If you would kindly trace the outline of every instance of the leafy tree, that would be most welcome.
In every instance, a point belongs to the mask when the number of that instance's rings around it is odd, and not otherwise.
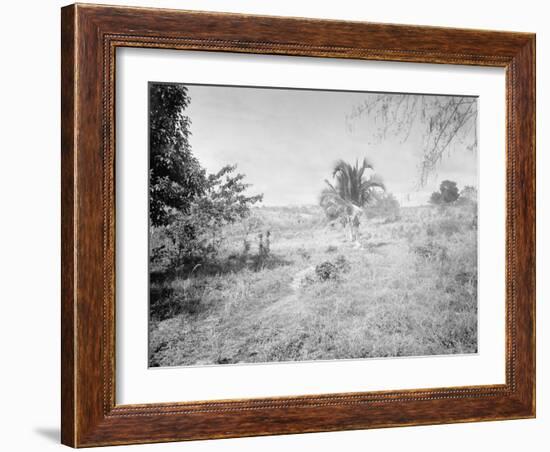
[[[440,190],[442,197],[443,203],[449,204],[456,201],[459,197],[459,193],[456,182],[450,181],[445,179],[440,185]]]
[[[477,202],[477,194],[478,196],[477,189],[473,186],[467,185],[460,191],[459,200],[466,202],[470,201],[471,202]]]
[[[243,182],[245,175],[240,173],[234,174],[237,167],[236,165],[226,165],[221,170],[214,174],[210,174],[207,179],[205,194],[197,199],[193,206],[194,209],[199,209],[205,217],[209,219],[209,226],[214,228],[235,222],[245,218],[249,213],[251,206],[263,199],[263,195],[258,195],[248,196],[245,192],[250,185]]]
[[[459,193],[456,182],[445,180],[441,182],[439,192],[433,192],[430,199],[430,202],[435,205],[444,205],[454,203],[459,197]]]
[[[440,205],[443,203],[442,198],[441,192],[437,191],[439,192],[433,192],[430,197],[430,203],[434,205]]]
[[[400,136],[404,142],[408,139],[413,129],[421,131],[423,142],[422,147],[423,151],[422,160],[420,164],[420,186],[424,186],[429,176],[444,157],[446,152],[453,150],[456,146],[475,152],[477,148],[477,98],[470,97],[395,94],[381,94],[367,98],[363,103],[356,105],[346,119],[349,130],[353,129],[357,120],[362,117],[374,120],[376,139],[384,139],[387,135]]]
[[[167,228],[167,234],[175,246],[174,255],[172,260],[176,266],[191,263],[213,257],[217,254],[224,239],[222,232],[224,226],[247,218],[253,205],[262,200],[263,195],[255,195],[249,196],[245,193],[249,185],[243,182],[245,176],[239,173],[235,173],[236,165],[227,165],[215,174],[211,174],[206,178],[204,193],[192,200],[187,211],[181,211],[175,215],[175,219]]]
[[[332,219],[340,218],[345,226],[349,229],[350,240],[355,241],[358,237],[358,230],[360,223],[360,217],[363,212],[363,208],[374,199],[376,188],[385,190],[384,185],[380,179],[374,175],[367,177],[365,173],[367,169],[373,170],[372,166],[365,158],[360,165],[357,160],[354,166],[340,159],[335,165],[332,172],[332,176],[335,181],[332,185],[327,179],[325,182],[327,186],[321,194],[320,204],[328,217]]]
[[[149,121],[150,158],[149,183],[150,221],[154,232],[160,232],[172,245],[151,246],[151,262],[167,262],[176,267],[194,260],[203,260],[216,254],[223,239],[221,232],[223,226],[247,217],[251,206],[262,199],[262,195],[248,196],[245,192],[248,186],[244,181],[244,174],[235,173],[236,166],[225,166],[218,173],[207,175],[192,152],[189,141],[191,120],[184,114],[191,101],[186,87],[178,84],[150,84],[149,92],[150,114]]]
[[[166,225],[171,222],[176,212],[188,212],[195,197],[205,192],[207,180],[204,170],[192,153],[189,142],[190,130],[190,120],[184,113],[190,102],[187,87],[177,84],[151,84],[149,88],[149,209],[151,225],[156,226]]]

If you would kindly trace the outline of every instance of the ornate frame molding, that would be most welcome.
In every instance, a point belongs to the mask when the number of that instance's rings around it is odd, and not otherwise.
[[[535,409],[535,37],[531,34],[255,16],[84,5],[77,4],[62,8],[62,416],[62,442],[73,447],[259,435],[534,417]],[[115,133],[115,68],[117,47],[140,47],[288,55],[506,67],[507,148],[506,291],[506,384],[500,385],[200,402],[139,405],[116,405],[115,400]]]

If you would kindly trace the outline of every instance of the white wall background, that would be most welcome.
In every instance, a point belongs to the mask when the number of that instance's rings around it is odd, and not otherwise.
[[[1,46],[2,64],[0,75],[3,89],[0,93],[1,172],[0,272],[3,289],[1,293],[0,390],[0,448],[9,451],[42,451],[59,449],[59,367],[60,219],[60,173],[59,142],[60,130],[59,9],[65,2],[29,0],[23,2],[6,2],[2,8]],[[458,2],[390,0],[383,2],[281,0],[269,2],[258,0],[144,0],[115,0],[118,4],[386,22],[537,32],[537,89],[538,173],[543,176],[549,169],[549,155],[543,151],[548,145],[550,133],[542,127],[548,120],[550,77],[550,32],[547,27],[548,13],[544,2],[534,0],[496,1],[463,0]],[[550,407],[547,346],[550,340],[544,328],[550,313],[543,300],[550,292],[548,278],[538,277],[538,416],[536,420],[513,421],[270,437],[122,447],[115,450],[257,451],[301,450],[330,451],[380,450],[439,451],[498,450],[502,452],[520,450],[544,451],[549,446],[542,441],[550,429]],[[550,216],[546,208],[550,195],[550,180],[541,176],[538,182],[538,276],[544,275],[548,268]]]

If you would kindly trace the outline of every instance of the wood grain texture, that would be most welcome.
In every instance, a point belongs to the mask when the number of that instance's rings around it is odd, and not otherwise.
[[[75,444],[75,428],[74,430],[76,388],[74,384],[75,370],[75,325],[74,318],[75,314],[74,277],[74,252],[76,244],[74,238],[74,190],[75,126],[75,66],[74,51],[75,47],[74,8],[62,9],[62,19],[61,40],[62,44],[61,57],[61,68],[62,78],[61,89],[62,95],[61,102],[62,120],[61,141],[61,172],[62,176],[61,185],[61,254],[62,258],[61,287],[62,316],[61,323],[61,342],[62,346],[61,355],[61,388],[62,392],[61,409],[63,416],[61,439],[64,444]]]
[[[75,447],[307,432],[534,417],[535,409],[535,36],[531,34],[366,23],[209,13],[76,4],[62,9],[62,443]],[[116,48],[123,46],[378,60],[505,67],[506,71],[507,140],[506,297],[506,384],[502,385],[237,400],[119,406],[115,402],[115,139],[115,78]]]

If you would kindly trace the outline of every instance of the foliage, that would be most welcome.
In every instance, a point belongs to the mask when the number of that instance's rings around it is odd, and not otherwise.
[[[203,196],[198,197],[192,204],[193,214],[201,217],[207,227],[216,230],[222,226],[243,219],[247,216],[252,205],[262,200],[263,195],[258,195],[248,196],[245,192],[250,185],[243,182],[245,175],[240,173],[235,173],[236,165],[226,165],[221,170],[214,174],[210,174],[207,179],[205,192]]]
[[[335,264],[329,261],[326,261],[321,263],[315,267],[315,273],[317,277],[320,281],[326,281],[332,279],[338,279],[338,269]]]
[[[186,211],[181,211],[174,215],[174,221],[166,227],[166,234],[174,244],[174,252],[172,258],[173,263],[177,267],[187,263],[193,263],[215,257],[224,239],[222,232],[224,226],[246,218],[250,211],[250,206],[262,200],[262,195],[248,196],[245,192],[249,185],[243,182],[244,174],[235,173],[236,166],[227,165],[215,174],[211,174],[206,178],[205,189],[203,194],[194,198]]]
[[[364,158],[360,165],[357,160],[354,166],[340,159],[335,165],[332,172],[332,176],[335,180],[333,185],[327,180],[325,180],[327,187],[322,191],[320,199],[320,204],[328,218],[332,220],[338,218],[342,219],[343,223],[349,227],[350,237],[351,240],[357,240],[357,233],[360,222],[360,217],[363,212],[362,208],[374,199],[377,189],[385,190],[384,185],[380,178],[373,174],[369,177],[365,174],[367,170],[373,170],[372,165]]]
[[[439,261],[447,259],[448,255],[448,252],[446,247],[432,241],[420,245],[416,245],[412,247],[412,251],[417,255],[425,259],[432,260],[439,260]]]
[[[207,182],[205,171],[200,165],[197,159],[193,156],[189,142],[190,130],[190,120],[184,113],[190,102],[187,89],[184,85],[172,84],[151,84],[149,91],[149,210],[151,225],[156,226],[168,225],[177,213],[187,214],[195,197],[203,194],[206,189]]]
[[[436,205],[446,205],[454,203],[459,197],[459,193],[456,182],[445,180],[441,182],[439,192],[433,192],[430,198],[430,203]]]
[[[192,153],[189,141],[191,121],[184,113],[191,101],[186,86],[175,84],[151,84],[149,92],[150,114],[149,112],[150,128],[149,212],[153,235],[160,233],[169,240],[151,248],[151,263],[168,262],[174,267],[214,257],[217,253],[223,241],[223,237],[220,232],[224,225],[244,219],[248,214],[251,206],[262,199],[262,195],[248,196],[245,192],[249,185],[244,182],[244,174],[235,173],[236,166],[227,165],[215,174],[208,175]]]
[[[442,203],[442,196],[440,192],[433,192],[430,198],[429,202],[434,205],[441,205]]]
[[[340,272],[345,273],[349,271],[351,269],[351,265],[345,257],[344,255],[339,255],[335,261],[335,263],[334,261],[336,267]]]
[[[460,192],[459,197],[457,203],[461,205],[477,205],[477,201],[478,193],[476,188],[472,186],[465,186]]]
[[[270,255],[271,251],[271,231],[268,230],[264,235],[261,231],[258,235],[258,252],[255,258],[255,269],[258,270],[262,269]]]
[[[442,197],[442,201],[447,204],[454,202],[458,199],[459,194],[456,182],[446,180],[440,183],[440,190]]]
[[[242,258],[246,259],[250,251],[251,247],[250,236],[255,230],[259,230],[263,223],[262,219],[258,215],[251,212],[251,213],[244,218],[240,223],[242,234]]]
[[[366,177],[366,170],[373,170],[372,165],[364,158],[360,166],[357,160],[354,166],[342,160],[337,161],[332,172],[332,176],[335,180],[334,185],[325,180],[328,187],[324,190],[321,196],[321,204],[330,216],[334,218],[338,216],[341,209],[350,204],[360,207],[366,206],[375,197],[375,188],[379,188],[384,189],[384,185],[380,179],[374,176]]]
[[[420,165],[420,174],[419,181],[421,186],[425,185],[429,176],[448,152],[457,148],[469,150],[473,152],[477,151],[477,99],[472,97],[396,94],[380,94],[374,97],[370,97],[360,104],[355,106],[346,119],[349,128],[353,129],[358,119],[362,117],[372,120],[377,131],[375,138],[379,140],[385,139],[389,135],[402,137],[403,142],[407,140],[413,130],[419,130],[423,138],[423,153]]]
[[[319,264],[315,268],[315,275],[318,281],[336,280],[340,278],[343,273],[347,273],[351,269],[351,265],[348,261],[343,255],[339,255],[334,261],[325,261]]]
[[[365,210],[366,217],[370,219],[377,218],[384,218],[388,222],[393,222],[399,220],[400,216],[400,204],[393,194],[385,192],[384,193],[376,194],[374,203]]]
[[[437,236],[443,236],[448,237],[454,234],[461,232],[461,223],[455,218],[451,217],[449,218],[444,218],[427,224],[426,229],[426,235],[430,237]]]

